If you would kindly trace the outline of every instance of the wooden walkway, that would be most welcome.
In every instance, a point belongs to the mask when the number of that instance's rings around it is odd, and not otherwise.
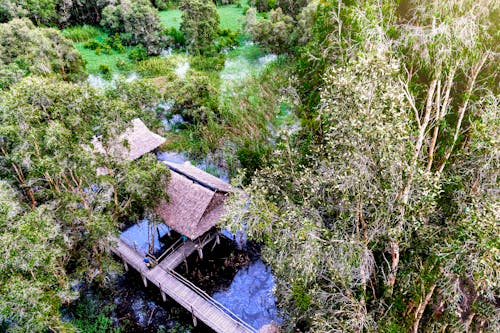
[[[250,326],[221,304],[216,301],[203,291],[173,270],[197,249],[196,244],[191,241],[185,242],[162,260],[160,264],[149,270],[144,264],[142,256],[120,239],[116,239],[117,245],[112,251],[122,259],[127,270],[130,265],[141,274],[144,284],[147,286],[148,281],[157,286],[160,290],[163,299],[166,300],[167,295],[192,313],[194,322],[196,325],[196,318],[201,320],[215,331],[221,333],[258,333],[255,329]],[[202,243],[198,244],[198,248],[204,246],[216,236],[213,235],[204,239]]]

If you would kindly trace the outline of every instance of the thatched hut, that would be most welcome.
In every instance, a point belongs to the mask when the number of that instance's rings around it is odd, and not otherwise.
[[[215,227],[224,213],[224,202],[228,195],[234,191],[228,184],[217,178],[193,166],[188,162],[181,164],[165,162],[171,170],[171,178],[168,190],[170,202],[163,201],[157,208],[157,212],[169,227],[193,240],[201,236],[214,227]]]
[[[147,153],[152,151],[162,145],[166,140],[162,137],[150,131],[146,125],[138,118],[136,118],[131,121],[131,125],[121,134],[110,142],[106,150],[99,138],[94,138],[92,141],[94,151],[104,154],[110,154],[120,159],[132,161],[137,159]]]

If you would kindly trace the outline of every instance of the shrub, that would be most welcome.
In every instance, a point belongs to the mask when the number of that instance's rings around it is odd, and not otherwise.
[[[0,80],[3,87],[15,82],[22,76],[18,75],[23,71],[23,76],[29,74],[38,75],[51,75],[55,74],[66,80],[75,80],[83,78],[85,74],[84,62],[79,52],[75,49],[70,40],[64,38],[57,29],[35,27],[29,19],[14,19],[7,23],[0,24]]]
[[[84,42],[94,38],[98,36],[101,32],[97,27],[88,25],[79,26],[69,27],[63,30],[62,33],[63,36],[75,42]]]
[[[106,76],[110,75],[111,71],[108,65],[102,64],[100,64],[99,67],[99,72]]]
[[[90,40],[86,42],[83,45],[84,48],[92,50],[96,50],[96,49],[101,47],[101,45],[98,41],[94,40]]]
[[[116,66],[119,70],[126,71],[130,70],[132,66],[131,65],[131,64],[126,61],[122,59],[118,59],[116,63]]]
[[[186,41],[183,33],[174,27],[172,27],[169,29],[164,30],[164,34],[167,38],[167,45],[171,46],[172,47],[179,48],[185,46]]]
[[[226,48],[235,47],[239,45],[238,38],[239,34],[228,29],[224,29],[219,32],[214,44],[215,47],[219,52]]]
[[[182,16],[182,22],[180,28],[181,32],[185,35],[187,49],[192,53],[206,53],[207,51],[211,51],[212,43],[216,37],[219,27],[220,20],[215,6],[211,1],[197,0],[181,0],[179,8],[183,11]]]
[[[192,57],[190,63],[192,68],[201,71],[205,72],[216,71],[221,71],[224,67],[225,61],[225,57],[222,55],[213,57],[197,56]]]
[[[128,56],[131,60],[136,61],[140,61],[144,60],[148,58],[148,54],[146,49],[140,44],[134,48],[129,54]]]
[[[157,11],[148,0],[121,0],[114,4],[109,5],[103,9],[101,24],[106,30],[113,34],[117,33],[121,34],[121,39],[128,45],[135,45],[142,44],[149,55],[155,55],[159,54],[164,44],[162,39],[161,33],[163,29]]]
[[[122,40],[120,34],[116,33],[114,34],[116,35],[106,38],[103,43],[103,44],[107,45],[113,49],[120,53],[122,53],[125,51],[125,47],[123,45]]]
[[[153,57],[155,58],[150,58],[140,62],[136,65],[136,69],[139,74],[143,77],[147,77],[170,76],[174,75],[173,69],[173,65],[169,59],[165,58]]]

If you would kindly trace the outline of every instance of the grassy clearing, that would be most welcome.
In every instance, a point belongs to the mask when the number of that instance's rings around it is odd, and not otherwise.
[[[159,13],[160,19],[163,25],[167,28],[172,28],[180,29],[180,24],[182,20],[181,18],[182,14],[181,10],[175,9],[171,9],[173,10],[160,11]]]
[[[243,13],[244,7],[247,5],[248,1],[242,1],[241,6],[235,5],[229,5],[217,7],[218,12],[220,17],[220,29],[229,29],[233,31],[241,31],[243,27],[243,24],[245,16]],[[168,28],[173,28],[179,29],[180,27],[182,12],[176,8],[172,10],[160,11],[160,19],[163,25]]]
[[[82,56],[86,63],[86,70],[90,73],[94,74],[99,73],[99,68],[102,64],[108,66],[112,73],[119,72],[129,72],[133,64],[128,57],[128,52],[124,53],[118,53],[114,51],[110,54],[103,54],[98,55],[95,51],[87,49],[83,47],[83,43],[76,43],[75,46]],[[130,68],[129,70],[125,70],[118,68],[117,63],[120,61],[128,65]],[[130,50],[132,48],[127,48]]]

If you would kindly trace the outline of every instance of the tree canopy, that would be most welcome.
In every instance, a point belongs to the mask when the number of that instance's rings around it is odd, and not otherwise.
[[[438,3],[424,0],[398,5],[391,1],[343,2],[311,2],[294,21],[291,43],[286,52],[297,52],[298,89],[304,98],[304,128],[298,133],[283,133],[269,166],[260,171],[247,188],[251,198],[238,199],[228,221],[245,221],[251,236],[264,242],[263,256],[277,274],[277,297],[290,318],[288,330],[357,332],[362,331],[494,331],[498,320],[497,301],[500,290],[498,256],[499,237],[494,229],[499,219],[498,174],[500,159],[498,141],[498,58],[494,54],[498,39],[498,22],[493,19],[500,9],[497,2],[460,0]],[[248,21],[247,25],[263,45],[271,47],[277,35],[265,26],[283,25],[271,17],[268,22]]]
[[[146,155],[137,161],[129,162],[95,152],[91,143],[94,137],[99,136],[105,145],[128,126],[132,119],[139,116],[149,124],[152,118],[127,101],[127,91],[122,89],[121,98],[108,96],[85,85],[76,85],[51,79],[28,78],[13,86],[3,94],[0,104],[0,149],[1,203],[0,244],[5,259],[0,276],[0,290],[2,295],[8,295],[8,300],[0,303],[0,321],[6,321],[13,330],[44,331],[48,326],[57,331],[66,324],[61,323],[60,304],[69,302],[77,296],[71,290],[70,282],[74,279],[101,280],[113,265],[109,253],[110,239],[121,223],[145,216],[155,219],[154,206],[163,198],[167,198],[166,187],[169,177],[168,167],[157,161],[154,155]],[[108,170],[105,174],[97,174],[98,167]]]
[[[180,29],[185,36],[186,40],[186,47],[190,52],[197,53],[210,51],[212,47],[212,43],[218,34],[220,21],[215,5],[211,1],[195,0],[181,0],[179,7],[183,12],[182,15],[182,21]]]
[[[81,56],[71,43],[63,37],[59,31],[51,28],[40,28],[36,27],[27,19],[15,19],[7,23],[0,24],[0,89],[6,88],[28,75],[57,76],[69,81],[74,81],[82,78],[86,75],[83,61]]]

